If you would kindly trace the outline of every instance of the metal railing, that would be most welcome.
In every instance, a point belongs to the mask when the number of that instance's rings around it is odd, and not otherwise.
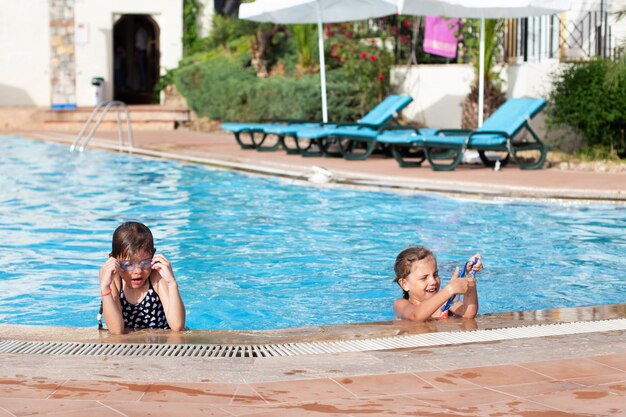
[[[618,44],[612,32],[612,26],[609,20],[609,13],[605,10],[599,11],[589,11],[579,16],[574,20],[569,20],[559,15],[530,17],[506,20],[503,36],[505,57],[509,63],[520,62],[536,62],[546,59],[557,58],[561,61],[586,61],[598,57],[608,58],[614,60],[619,59],[622,52],[623,46]]]
[[[112,100],[98,104],[89,117],[74,141],[70,148],[70,152],[78,151],[82,153],[100,125],[106,115],[112,107],[115,107],[117,119],[118,143],[120,153],[127,149],[130,154],[134,147],[132,134],[131,123],[128,107],[124,102]],[[125,148],[124,144],[124,137],[122,129],[122,123],[120,111],[121,106],[125,112],[127,129],[127,144]],[[99,115],[93,126],[92,123],[99,113]],[[87,130],[89,130],[88,134],[84,135]]]

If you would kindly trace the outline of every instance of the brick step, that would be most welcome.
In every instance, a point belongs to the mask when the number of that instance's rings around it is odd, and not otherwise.
[[[139,131],[174,130],[179,126],[178,122],[170,120],[137,121],[133,120],[131,115],[131,127],[133,131]],[[72,132],[78,134],[83,127],[85,121],[46,120],[41,124],[45,130],[64,132]],[[97,131],[117,131],[117,122],[113,120],[112,121],[104,120],[99,126]],[[125,135],[126,129],[126,123],[122,122],[122,130]]]
[[[130,118],[133,123],[138,122],[146,122],[163,121],[184,123],[190,121],[190,113],[189,109],[169,108],[158,106],[129,106],[129,110]],[[38,113],[37,117],[40,121],[47,122],[84,122],[88,119],[94,108],[79,108],[75,110],[44,110]],[[117,121],[117,113],[114,109],[110,109],[105,116],[104,121]],[[124,111],[120,111],[121,120],[126,121],[126,116]]]

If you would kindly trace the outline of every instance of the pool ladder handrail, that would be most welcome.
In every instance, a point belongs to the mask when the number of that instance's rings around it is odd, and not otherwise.
[[[100,125],[105,116],[112,107],[115,107],[117,118],[118,144],[120,153],[127,149],[130,154],[134,147],[132,133],[130,116],[128,108],[125,102],[114,100],[110,100],[97,105],[83,126],[70,148],[70,152],[77,150],[82,153]],[[125,149],[123,142],[122,122],[120,114],[120,107],[123,107],[126,117],[128,143]],[[83,136],[99,112],[101,113],[87,135]]]

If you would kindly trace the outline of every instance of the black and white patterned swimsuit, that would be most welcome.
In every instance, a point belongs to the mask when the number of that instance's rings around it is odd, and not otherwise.
[[[137,304],[131,304],[125,297],[123,289],[120,293],[120,300],[125,328],[141,329],[144,328],[169,329],[163,306],[159,297],[152,285],[149,277],[149,288],[147,293],[143,300]]]

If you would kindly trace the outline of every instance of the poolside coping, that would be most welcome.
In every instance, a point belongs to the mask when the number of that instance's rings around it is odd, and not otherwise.
[[[626,339],[621,331],[591,331],[585,333],[439,346],[280,357],[235,358],[84,356],[0,353],[0,415],[137,416],[159,415],[188,416],[385,416],[389,415],[462,416],[502,415],[511,416],[585,416],[622,415],[626,401]],[[169,338],[165,332],[143,331],[121,336],[111,336],[93,329],[47,328],[32,326],[0,326],[1,340],[21,337],[25,340],[93,340],[94,335],[104,343],[194,343],[210,341],[300,340],[360,338],[395,333],[397,338],[407,334],[435,334],[453,329],[460,333],[505,326],[520,329],[543,324],[609,321],[625,317],[626,304],[483,315],[463,326],[461,320],[427,323],[390,322],[252,332],[187,331],[182,333],[184,339]]]

